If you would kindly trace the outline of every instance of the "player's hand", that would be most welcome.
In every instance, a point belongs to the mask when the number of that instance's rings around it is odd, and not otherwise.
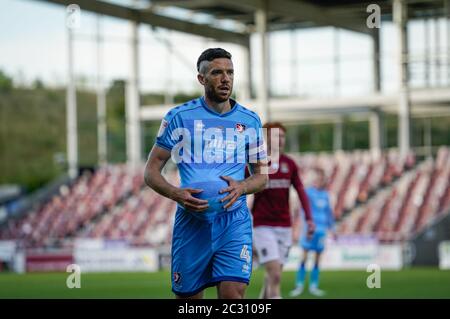
[[[202,193],[203,189],[184,188],[180,188],[174,194],[172,199],[179,203],[183,207],[190,211],[201,212],[206,210],[209,206],[208,201],[196,198],[191,195],[194,194]]]
[[[295,243],[297,243],[299,241],[300,237],[299,233],[295,233],[297,234],[293,234],[292,238],[292,242]]]
[[[338,236],[336,232],[332,232],[332,237],[334,241],[337,241],[338,237]]]
[[[306,221],[307,225],[307,236],[308,240],[312,238],[313,235],[315,230],[315,226],[312,220],[308,220],[310,221]]]
[[[222,203],[228,200],[229,202],[224,205],[224,209],[227,209],[233,205],[233,204],[241,195],[246,193],[246,185],[244,181],[239,182],[228,176],[219,176],[223,179],[228,182],[229,186],[219,191],[219,194],[222,194],[226,192],[230,193],[222,199],[221,202]]]

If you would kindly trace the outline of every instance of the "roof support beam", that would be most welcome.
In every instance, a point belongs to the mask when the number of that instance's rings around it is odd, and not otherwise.
[[[228,31],[203,24],[199,24],[183,20],[173,18],[157,14],[151,11],[139,10],[119,5],[96,0],[76,0],[77,3],[83,11],[84,10],[117,18],[129,20],[144,24],[192,34],[213,39],[224,42],[228,42],[242,45],[246,45],[248,42],[248,35],[243,33]],[[72,3],[72,0],[38,0],[66,6]]]
[[[260,9],[256,10],[255,17],[259,46],[259,51],[261,52],[261,56],[259,64],[260,76],[258,83],[257,95],[259,108],[259,112],[258,113],[261,119],[262,123],[270,120],[269,103],[269,91],[270,93],[269,76],[268,78],[270,64],[269,61],[269,49],[268,45],[267,24],[267,11],[264,7]]]
[[[268,13],[273,13],[288,17],[293,17],[313,22],[318,25],[325,26],[333,26],[357,32],[370,33],[370,29],[366,27],[366,21],[357,16],[350,18],[341,18],[326,10],[315,5],[301,1],[285,0],[270,1],[268,0],[221,0],[222,4],[225,5],[244,10],[267,8]]]
[[[398,104],[398,145],[401,155],[407,155],[410,149],[411,142],[410,114],[411,110],[408,65],[408,60],[409,56],[408,49],[408,40],[407,36],[408,28],[407,5],[405,0],[394,0],[393,5],[393,14],[395,25],[397,29],[398,43],[400,44],[398,48],[398,58],[397,62],[399,67],[399,81]]]

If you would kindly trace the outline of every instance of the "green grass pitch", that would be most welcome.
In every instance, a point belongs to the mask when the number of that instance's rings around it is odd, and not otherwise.
[[[152,273],[93,273],[81,274],[81,288],[68,289],[65,282],[70,273],[40,273],[22,274],[0,273],[0,298],[174,298],[170,288],[170,273],[166,271]],[[381,288],[368,289],[365,282],[370,274],[364,271],[322,271],[321,276],[321,288],[327,292],[325,298],[450,298],[450,271],[441,271],[435,268],[414,268],[398,271],[381,271]],[[257,298],[262,283],[263,273],[261,268],[253,272],[251,282],[246,293],[246,298]],[[282,280],[282,296],[287,299],[289,291],[294,287],[295,272],[284,272]],[[212,287],[207,289],[205,293],[205,298],[216,298],[216,288]],[[306,291],[300,298],[315,298]]]

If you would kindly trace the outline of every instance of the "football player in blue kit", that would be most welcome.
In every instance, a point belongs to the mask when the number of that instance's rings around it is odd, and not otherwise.
[[[252,194],[263,189],[267,181],[267,157],[260,119],[257,114],[241,105],[230,97],[233,86],[234,71],[230,53],[220,48],[213,48],[203,52],[197,60],[198,80],[204,88],[204,96],[195,99],[173,108],[166,115],[162,121],[155,144],[150,153],[146,164],[144,176],[147,185],[160,194],[177,202],[177,209],[173,228],[171,269],[172,275],[172,290],[178,298],[202,298],[204,289],[211,286],[217,286],[218,298],[236,299],[243,298],[252,273],[252,229],[251,218],[246,201],[246,194]],[[177,164],[181,180],[181,186],[177,187],[169,183],[160,172],[170,158]],[[245,179],[245,169],[248,164],[253,174]]]
[[[294,297],[299,295],[303,292],[306,273],[306,263],[309,251],[315,252],[315,259],[309,282],[309,289],[310,293],[316,296],[322,296],[326,293],[319,289],[320,262],[320,258],[324,248],[327,231],[331,230],[334,238],[336,238],[335,226],[335,222],[330,201],[329,194],[326,188],[326,179],[325,172],[321,169],[317,167],[315,181],[313,186],[305,189],[311,206],[312,218],[315,225],[315,230],[312,236],[308,239],[307,234],[306,225],[300,240],[300,245],[303,249],[303,257],[297,273],[296,282],[296,288],[290,292],[290,296]]]

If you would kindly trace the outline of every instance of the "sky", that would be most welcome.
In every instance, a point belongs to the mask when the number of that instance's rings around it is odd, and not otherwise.
[[[371,59],[372,43],[368,36],[328,27],[323,28],[276,32],[269,35],[270,59],[270,79],[272,92],[281,95],[314,96],[324,97],[362,95],[371,93],[373,88]],[[67,34],[65,24],[66,11],[63,6],[32,0],[0,0],[0,69],[13,76],[16,82],[27,84],[38,78],[44,81],[46,85],[60,86],[67,82]],[[201,89],[196,79],[196,59],[206,47],[221,46],[232,53],[235,67],[235,91],[242,87],[244,52],[240,46],[227,43],[219,43],[204,38],[158,28],[154,30],[147,26],[139,26],[140,44],[140,83],[143,92],[162,92],[169,87],[173,91],[193,92]],[[113,79],[127,79],[130,68],[130,39],[131,29],[129,23],[115,18],[101,17],[101,28],[104,39],[102,43],[101,54],[104,84],[109,85]],[[80,27],[75,31],[75,75],[94,88],[97,72],[95,35],[97,16],[82,10]],[[398,70],[396,62],[397,39],[395,29],[391,23],[382,23],[381,30],[382,72],[384,92],[395,91],[398,87]],[[424,51],[424,23],[420,21],[410,23],[409,43],[412,60],[422,59]],[[423,62],[413,64],[411,84],[419,86],[423,85]],[[445,21],[441,20],[439,24],[442,49],[438,52],[447,68],[446,45]],[[252,69],[255,82],[259,75],[258,63],[260,56],[256,50],[252,50]],[[160,39],[168,39],[173,45],[173,54],[168,49]],[[296,44],[295,65],[292,47],[293,40]],[[257,38],[251,37],[252,45],[257,48]],[[441,83],[448,82],[446,69]],[[333,62],[337,55],[339,62],[337,69]],[[434,48],[434,34],[430,39],[430,44]],[[337,73],[339,86],[335,87]]]

